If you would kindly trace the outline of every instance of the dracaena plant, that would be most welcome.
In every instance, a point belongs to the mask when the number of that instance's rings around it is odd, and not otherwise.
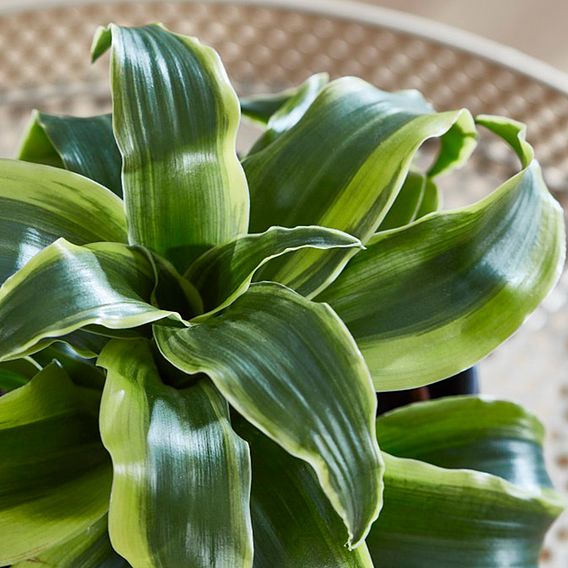
[[[376,419],[376,392],[414,388],[445,378],[477,362],[514,332],[555,283],[564,260],[563,213],[549,193],[520,123],[490,115],[474,118],[465,110],[435,113],[417,91],[386,93],[359,79],[316,76],[280,95],[238,100],[216,53],[194,39],[171,33],[158,25],[129,29],[113,25],[98,32],[93,45],[94,60],[110,50],[112,115],[80,119],[35,113],[18,160],[0,161],[0,384],[6,393],[0,400],[0,564],[21,567],[310,567],[535,567],[544,532],[563,507],[544,469],[541,424],[515,404],[468,396],[412,405]],[[435,177],[465,162],[475,147],[477,126],[492,130],[518,155],[521,170],[476,205],[442,212]],[[264,133],[240,161],[235,148],[240,111],[264,125]],[[412,168],[413,158],[424,140],[440,138],[438,157],[426,173]]]

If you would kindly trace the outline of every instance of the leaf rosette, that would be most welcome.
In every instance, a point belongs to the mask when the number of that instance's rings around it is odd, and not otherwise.
[[[544,470],[541,425],[516,405],[473,397],[412,406],[376,419],[376,391],[413,388],[440,380],[475,363],[511,335],[554,285],[564,261],[562,211],[547,190],[521,124],[497,117],[473,117],[466,109],[436,113],[417,91],[385,92],[359,79],[315,75],[298,87],[273,96],[238,99],[217,54],[196,39],[172,33],[158,24],[135,29],[113,25],[99,30],[93,44],[93,59],[110,50],[112,115],[79,119],[34,113],[18,161],[0,161],[0,390],[0,449],[7,458],[0,467],[0,534],[0,564],[60,566],[208,567],[289,566],[425,566],[471,566],[535,566],[544,532],[563,507]],[[435,177],[463,164],[475,148],[477,125],[487,127],[512,146],[522,170],[477,204],[457,211],[442,211]],[[241,161],[236,154],[236,135],[241,112],[264,125],[264,133]],[[439,155],[426,173],[412,166],[423,142],[439,137]]]

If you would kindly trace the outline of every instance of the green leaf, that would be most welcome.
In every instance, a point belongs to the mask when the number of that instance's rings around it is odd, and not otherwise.
[[[266,127],[272,115],[273,115],[288,101],[292,98],[304,87],[304,82],[300,85],[292,87],[276,93],[261,93],[239,98],[241,112],[243,116]]]
[[[39,365],[29,358],[28,358],[0,363],[0,395],[20,387],[29,382],[41,369]]]
[[[18,159],[25,161],[62,167],[94,180],[122,197],[121,178],[121,157],[112,132],[112,119],[111,114],[89,117],[58,116],[34,111],[30,125],[19,153]]]
[[[297,88],[293,95],[272,114],[269,119],[266,126],[266,130],[263,134],[256,142],[250,150],[249,155],[262,149],[268,145],[281,135],[289,130],[300,120],[322,89],[328,82],[329,78],[327,73],[319,73],[310,77],[302,84]]]
[[[22,562],[15,564],[13,568],[53,568],[126,568],[130,565],[112,549],[107,529],[107,515],[104,516],[86,529],[79,533],[49,549]]]
[[[364,244],[376,230],[387,213],[406,177],[413,158],[420,145],[427,139],[442,136],[449,131],[461,133],[462,145],[440,155],[441,169],[459,164],[468,157],[474,146],[475,127],[467,110],[435,114],[417,92],[386,93],[359,79],[344,78],[328,83],[295,126],[262,150],[246,158],[243,163],[251,190],[251,232],[262,232],[272,225],[293,226],[314,224],[339,229],[360,238]],[[350,251],[301,251],[269,263],[264,270],[264,278],[281,282],[309,296],[326,286],[354,253]]]
[[[0,462],[0,565],[11,564],[42,553],[57,543],[85,530],[104,514],[108,506],[111,474],[107,455],[100,441],[97,420],[98,399],[88,391],[74,386],[60,366],[51,363],[28,383],[0,398],[0,455],[9,457]]]
[[[238,101],[217,53],[195,39],[171,33],[157,25],[135,28],[126,28],[112,25],[99,31],[94,43],[93,56],[97,57],[112,44],[111,67],[114,132],[123,160],[122,181],[131,242],[141,244],[171,260],[178,269],[184,269],[204,251],[247,231],[249,208],[249,199],[246,178],[236,155],[235,142],[240,113]]]
[[[377,434],[385,451],[398,457],[417,459],[442,467],[454,469],[467,468],[494,474],[520,486],[531,488],[548,488],[553,487],[546,471],[542,447],[545,430],[539,421],[521,407],[511,402],[470,396],[452,397],[409,405],[386,414],[377,419]]]
[[[321,249],[336,248],[363,247],[358,239],[336,230],[322,227],[312,226],[291,228],[272,227],[263,233],[242,236],[208,251],[193,263],[185,274],[186,278],[194,284],[203,299],[206,312],[217,311],[225,307],[247,290],[254,274],[258,269],[271,259],[301,248],[310,247]]]
[[[394,202],[379,227],[377,231],[383,231],[403,226],[415,220],[421,206],[425,192],[427,177],[417,172],[410,171]]]
[[[95,366],[93,359],[88,359],[81,356],[71,347],[67,344],[62,342],[56,342],[33,355],[33,360],[42,365],[46,365],[55,360],[61,364],[69,377],[76,385],[97,390],[102,390],[105,380],[105,376],[103,371]],[[0,364],[1,365],[8,364],[21,360],[18,360]]]
[[[127,242],[126,222],[121,201],[108,190],[89,180],[76,174],[55,168],[12,160],[0,160],[0,284],[22,267],[39,251],[61,237],[79,245],[100,241]]]
[[[251,448],[253,476],[251,499],[251,509],[255,547],[254,568],[271,568],[275,566],[282,568],[312,567],[341,568],[373,568],[367,548],[364,543],[353,551],[349,551],[343,544],[346,537],[345,527],[319,486],[314,470],[304,462],[294,458],[247,422],[241,419],[235,422],[236,431],[246,439]]]
[[[397,390],[421,386],[452,375],[476,363],[511,335],[537,306],[557,281],[564,261],[564,222],[561,208],[548,192],[538,163],[532,159],[532,149],[524,140],[524,129],[517,123],[503,122],[510,135],[508,140],[519,153],[524,168],[478,204],[454,211],[432,214],[408,226],[376,235],[367,245],[367,249],[356,256],[339,277],[318,299],[330,303],[350,329],[369,365],[377,390]]]
[[[178,314],[156,308],[148,303],[155,285],[155,274],[146,254],[139,249],[116,243],[98,243],[81,247],[60,239],[36,255],[31,261],[0,288],[0,361],[12,359],[38,351],[58,338],[84,327],[95,324],[117,330],[139,326],[164,318],[181,320]]]
[[[98,361],[108,372],[101,407],[101,432],[104,444],[112,456],[114,473],[109,519],[109,530],[114,548],[134,566],[141,568],[159,566],[252,566],[252,534],[249,509],[250,479],[250,459],[248,445],[234,433],[230,423],[228,405],[206,378],[185,389],[177,390],[162,383],[148,341],[140,340],[134,342],[114,341],[107,344]]]
[[[442,208],[442,196],[436,184],[432,179],[427,177],[426,180],[422,201],[418,210],[415,218],[419,219],[427,215],[427,214],[435,212]]]
[[[186,373],[206,373],[229,402],[247,419],[291,454],[308,462],[316,471],[320,484],[349,531],[349,543],[355,546],[363,540],[380,507],[382,464],[375,436],[374,419],[376,402],[366,365],[354,342],[342,322],[329,307],[311,302],[283,286],[273,283],[253,285],[223,312],[200,323],[179,331],[159,325],[154,325],[154,334],[163,355],[174,365]]]
[[[506,567],[537,568],[540,549],[545,532],[562,510],[561,499],[552,492],[521,488],[491,474],[465,470],[447,470],[419,461],[398,458],[383,454],[385,461],[385,477],[384,506],[367,539],[367,545],[376,565],[382,568],[422,568],[426,567],[449,568],[460,566],[467,568],[501,568]]]

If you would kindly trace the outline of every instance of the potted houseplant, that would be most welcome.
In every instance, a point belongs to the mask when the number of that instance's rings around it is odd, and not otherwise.
[[[376,393],[421,388],[470,367],[512,334],[555,284],[564,261],[563,213],[548,191],[521,124],[495,116],[472,117],[466,109],[436,114],[417,92],[386,93],[361,80],[317,75],[284,94],[241,100],[242,113],[264,124],[264,133],[241,161],[234,150],[240,105],[216,52],[194,39],[172,33],[157,24],[133,29],[112,25],[99,31],[93,44],[93,59],[111,50],[112,117],[74,118],[35,114],[17,160],[0,161],[0,387],[8,393],[0,398],[0,564],[19,566],[245,567],[249,566],[536,567],[543,535],[564,506],[545,472],[542,450],[543,429],[535,418],[513,403],[471,396],[416,403],[376,418]],[[487,128],[508,143],[520,160],[520,171],[480,202],[458,211],[440,212],[436,177],[465,162],[475,147],[477,127]],[[440,153],[427,173],[413,169],[412,160],[423,141],[439,137]]]

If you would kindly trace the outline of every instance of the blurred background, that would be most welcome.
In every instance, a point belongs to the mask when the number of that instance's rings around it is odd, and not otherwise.
[[[568,73],[568,43],[564,40],[568,18],[568,2],[561,0],[478,0],[474,2],[467,0],[365,0],[370,4],[389,8],[424,17],[468,31],[523,51],[552,65]]]
[[[568,205],[568,75],[568,44],[566,40],[567,0],[363,0],[360,4],[327,0],[283,0],[247,7],[241,2],[218,4],[207,2],[44,0],[0,0],[0,147],[0,156],[14,156],[21,132],[33,108],[55,113],[90,115],[110,110],[106,64],[89,65],[90,40],[97,25],[114,21],[126,24],[140,24],[158,20],[179,32],[198,36],[218,49],[240,94],[271,91],[298,83],[314,72],[328,71],[332,76],[357,74],[384,89],[419,88],[441,109],[466,106],[475,113],[486,112],[506,115],[529,123],[528,138],[535,146],[550,187],[564,206]],[[479,365],[483,392],[512,399],[524,404],[545,422],[548,432],[547,458],[557,487],[568,493],[568,276],[565,272],[559,286],[515,336]],[[475,201],[493,189],[515,170],[516,164],[504,147],[489,139],[465,170],[443,181],[447,206],[456,206]],[[551,530],[543,558],[543,568],[566,568],[568,564],[568,515]]]

